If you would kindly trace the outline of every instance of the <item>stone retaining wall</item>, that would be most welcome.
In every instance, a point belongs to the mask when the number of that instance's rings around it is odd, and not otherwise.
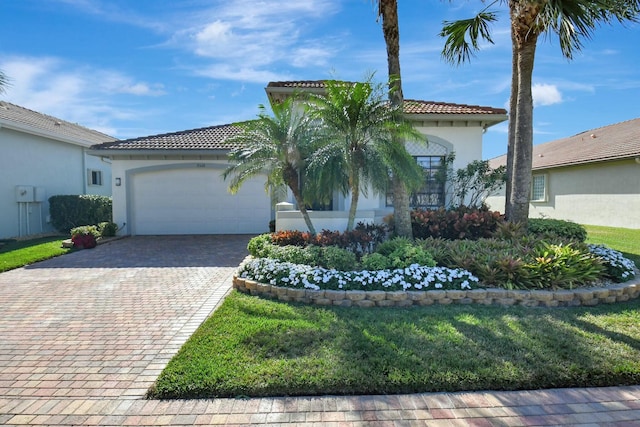
[[[396,307],[460,304],[471,304],[538,307],[594,306],[599,304],[621,302],[638,298],[640,294],[640,279],[620,284],[594,288],[581,288],[573,290],[547,291],[542,290],[538,291],[508,290],[496,288],[477,289],[465,291],[459,290],[397,291],[390,292],[382,291],[366,291],[310,290],[273,286],[242,278],[234,277],[232,286],[240,292],[284,301],[299,302],[325,306]]]

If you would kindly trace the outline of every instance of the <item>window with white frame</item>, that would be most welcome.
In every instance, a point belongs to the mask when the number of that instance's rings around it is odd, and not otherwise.
[[[547,177],[543,173],[538,175],[533,175],[532,180],[531,197],[531,201],[538,202],[542,202],[547,200]]]
[[[97,186],[101,186],[103,185],[102,176],[102,171],[98,170],[88,170],[87,177],[88,181],[88,185]]]

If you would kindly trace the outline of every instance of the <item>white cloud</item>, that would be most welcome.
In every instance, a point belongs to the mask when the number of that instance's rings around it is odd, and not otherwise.
[[[47,57],[10,57],[0,63],[0,67],[12,81],[3,98],[12,103],[46,114],[50,115],[113,135],[118,133],[112,123],[117,120],[132,120],[140,115],[123,107],[113,107],[117,103],[122,106],[122,101],[114,98],[120,95],[143,96],[157,96],[164,93],[162,85],[135,81],[134,79],[119,72],[99,70],[68,63],[57,58]]]
[[[533,98],[534,106],[546,106],[556,104],[563,102],[562,94],[561,93],[556,85],[536,83],[532,85],[532,94]]]
[[[319,40],[305,38],[310,28],[325,20],[336,11],[337,3],[329,0],[310,0],[300,1],[278,0],[266,0],[257,2],[252,0],[239,0],[231,2],[216,2],[215,8],[201,12],[191,20],[184,20],[191,25],[175,31],[167,44],[180,49],[186,49],[210,63],[194,71],[196,75],[204,75],[215,79],[257,81],[262,83],[279,74],[273,70],[291,65],[297,68],[306,68],[324,66],[333,58],[338,49],[338,44],[329,42],[334,35],[328,35]]]
[[[270,81],[290,80],[293,77],[287,73],[278,73],[257,68],[238,66],[237,67],[231,64],[216,64],[198,69],[193,72],[197,75],[214,79],[228,80],[263,84]]]

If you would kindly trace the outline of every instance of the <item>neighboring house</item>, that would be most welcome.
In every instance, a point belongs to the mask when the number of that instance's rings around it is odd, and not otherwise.
[[[121,234],[226,234],[259,233],[268,231],[268,222],[277,217],[277,229],[306,229],[299,213],[290,203],[278,204],[276,213],[276,202],[292,202],[291,198],[277,200],[265,192],[265,178],[260,177],[247,181],[236,195],[231,195],[220,174],[228,167],[227,154],[233,147],[223,141],[238,132],[238,128],[230,124],[94,145],[90,153],[112,159],[114,220],[121,228]],[[444,204],[444,187],[436,185],[432,177],[440,166],[444,156],[456,151],[456,168],[482,158],[482,134],[488,127],[506,120],[506,110],[496,108],[412,100],[405,100],[405,114],[425,136],[430,144],[409,143],[408,149],[424,167],[426,172],[425,188],[412,199],[417,206],[436,207]],[[330,211],[313,211],[312,218],[317,229],[345,229],[349,199],[336,194]],[[272,82],[265,88],[271,103],[290,95],[295,89],[322,93],[325,81],[297,81],[293,82]],[[369,198],[360,198],[357,220],[377,221],[392,211],[386,197],[369,194]]]
[[[533,173],[530,209],[530,218],[544,217],[568,220],[583,224],[619,227],[636,229],[640,228],[640,118],[591,130],[569,137],[534,146],[532,165]],[[486,203],[493,209],[504,210],[505,199],[503,191],[502,195],[490,197]],[[506,163],[506,155],[490,160],[492,168]]]
[[[86,154],[88,147],[95,143],[115,140],[108,135],[9,103],[0,100],[0,238],[18,237],[54,231],[50,223],[48,198],[53,195],[82,194],[111,195],[111,166],[108,160]]]

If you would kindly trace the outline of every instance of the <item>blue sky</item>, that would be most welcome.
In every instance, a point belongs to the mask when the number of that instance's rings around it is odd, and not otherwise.
[[[333,79],[357,80],[374,71],[378,81],[386,80],[386,54],[382,31],[371,0],[43,0],[1,0],[0,67],[12,82],[0,99],[105,132],[117,138],[129,138],[227,123],[256,117],[259,105],[267,102],[264,88],[269,81]],[[640,116],[640,24],[601,26],[571,62],[563,58],[554,36],[540,40],[534,73],[534,143],[541,143]],[[443,41],[438,35],[443,21],[470,17],[484,6],[479,0],[400,0],[401,62],[405,98],[505,107],[509,99],[510,47],[507,11],[502,11],[499,22],[493,25],[495,45],[488,45],[468,64],[456,68],[440,60]],[[490,128],[484,138],[483,155],[487,159],[506,152],[506,123]]]

